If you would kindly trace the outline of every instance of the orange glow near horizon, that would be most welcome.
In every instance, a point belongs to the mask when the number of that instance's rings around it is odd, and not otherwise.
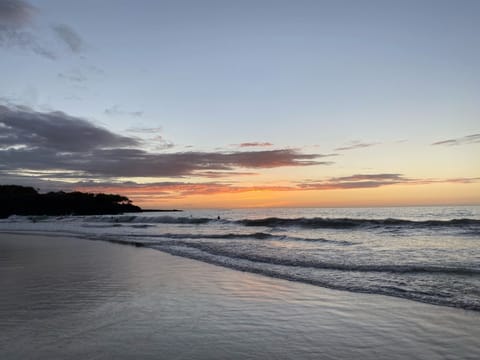
[[[155,209],[178,208],[186,209],[193,208],[237,208],[260,207],[359,207],[392,206],[465,205],[473,205],[480,204],[480,183],[461,183],[450,182],[446,183],[422,184],[401,184],[370,188],[344,189],[309,190],[283,186],[248,187],[240,188],[217,185],[210,187],[200,184],[193,184],[182,186],[150,186],[88,187],[76,188],[80,191],[114,193],[122,194],[130,198],[134,204],[146,209]]]

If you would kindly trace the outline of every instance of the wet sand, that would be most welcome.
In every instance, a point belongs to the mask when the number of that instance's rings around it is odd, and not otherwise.
[[[248,359],[477,359],[480,355],[480,313],[426,304],[383,296],[343,292],[236,271],[166,254],[155,250],[61,236],[30,235],[0,233],[0,359]]]

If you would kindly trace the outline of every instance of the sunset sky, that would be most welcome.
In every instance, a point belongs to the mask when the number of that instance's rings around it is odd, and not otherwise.
[[[121,193],[145,208],[184,208],[284,206],[360,206],[458,204],[480,204],[480,0],[350,1],[263,0],[171,1],[71,0],[0,0],[0,184],[29,185],[44,191],[58,190]]]

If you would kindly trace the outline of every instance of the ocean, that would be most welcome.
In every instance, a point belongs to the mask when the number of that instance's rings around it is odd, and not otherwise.
[[[210,210],[191,210],[180,212],[151,212],[117,215],[87,216],[14,216],[0,220],[0,232],[23,232],[43,234],[67,234],[82,238],[152,248],[168,253],[242,271],[323,287],[353,292],[379,294],[432,304],[480,311],[480,206],[458,206],[452,207],[329,208],[293,208]]]

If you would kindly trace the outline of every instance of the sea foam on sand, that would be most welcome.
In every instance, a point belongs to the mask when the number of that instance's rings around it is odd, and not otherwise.
[[[57,358],[80,359],[267,359],[366,359],[377,358],[400,359],[478,359],[480,352],[480,312],[431,305],[390,297],[337,291],[228,269],[166,254],[156,250],[67,237],[0,233],[0,359],[48,359]]]

